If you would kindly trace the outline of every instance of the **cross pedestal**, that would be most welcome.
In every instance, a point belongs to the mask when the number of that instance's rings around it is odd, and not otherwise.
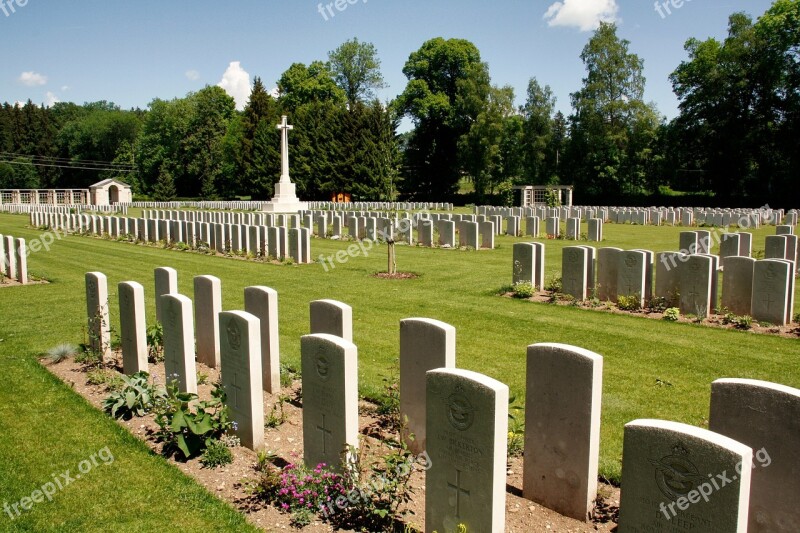
[[[275,184],[275,194],[270,203],[264,205],[263,211],[270,213],[295,213],[309,208],[307,202],[301,202],[296,194],[296,186],[291,181],[289,175],[288,132],[294,128],[288,124],[287,116],[283,115],[280,123],[276,128],[281,130],[281,174],[280,181]]]

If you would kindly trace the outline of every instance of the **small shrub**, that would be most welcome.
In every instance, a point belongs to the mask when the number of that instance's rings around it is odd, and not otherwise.
[[[753,319],[748,315],[738,316],[724,308],[725,313],[722,320],[722,323],[728,325],[733,325],[737,329],[748,330],[752,328]]]
[[[131,376],[119,375],[122,385],[118,391],[114,392],[103,401],[103,410],[115,418],[129,419],[135,416],[139,417],[143,416],[152,409],[156,400],[164,394],[163,389],[157,389],[149,380],[149,374],[145,372],[139,372]]]
[[[281,363],[280,368],[280,383],[282,387],[286,388],[291,386],[294,380],[299,378],[299,373],[296,369],[285,363]]]
[[[276,428],[286,422],[287,418],[283,405],[289,401],[289,397],[285,395],[279,395],[276,402],[272,407],[266,418],[265,423],[265,428]]]
[[[101,354],[89,346],[85,344],[80,346],[80,351],[75,356],[75,362],[90,367],[97,367],[101,365],[102,361]]]
[[[203,385],[208,383],[208,381],[209,375],[205,373],[201,372],[197,374],[197,384],[199,385]]]
[[[528,281],[520,281],[513,285],[513,297],[521,299],[527,299],[531,298],[534,294],[534,287],[532,283]]]
[[[148,360],[152,363],[157,363],[164,360],[163,345],[163,327],[161,323],[157,322],[147,328],[146,334],[146,338],[148,346]]]
[[[660,313],[665,311],[668,307],[668,299],[665,297],[661,297],[657,296],[651,298],[647,305],[648,311],[655,313]]]
[[[800,323],[800,313],[796,313],[793,318],[793,321],[796,323]]]
[[[556,293],[560,293],[563,289],[562,277],[554,277],[549,280],[545,286],[545,290],[551,292]]]
[[[48,362],[55,364],[59,363],[70,357],[76,357],[79,351],[78,347],[74,345],[64,343],[66,344],[60,344],[48,350],[45,355]]]
[[[509,398],[509,409],[508,413],[509,423],[509,429],[507,443],[507,453],[508,457],[515,457],[523,454],[524,446],[524,420],[522,412],[523,407],[516,404],[516,398],[513,396]]]
[[[230,448],[224,443],[219,440],[212,440],[207,446],[200,459],[201,464],[207,468],[214,468],[233,463],[233,456]]]
[[[87,372],[87,383],[94,386],[105,385],[107,391],[116,391],[120,390],[125,386],[125,382],[120,374],[112,370],[101,368],[93,368]]]
[[[680,312],[679,308],[675,307],[672,307],[665,310],[664,313],[663,320],[675,322],[679,320]]]
[[[229,411],[225,404],[226,394],[221,384],[217,383],[211,391],[212,399],[207,401],[200,401],[197,394],[180,392],[178,388],[177,380],[173,379],[167,385],[164,395],[158,398],[153,409],[156,415],[155,420],[160,429],[157,434],[158,439],[165,443],[164,452],[166,456],[179,451],[186,460],[193,457],[204,450],[213,440],[218,440],[231,429],[235,429],[235,423],[229,421]]]
[[[618,298],[617,306],[620,310],[631,311],[637,311],[641,309],[641,301],[639,295],[632,295],[628,296],[624,295],[619,295]]]

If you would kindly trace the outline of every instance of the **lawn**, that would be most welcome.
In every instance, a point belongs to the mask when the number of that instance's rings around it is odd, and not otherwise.
[[[299,367],[300,336],[308,332],[308,302],[321,298],[337,299],[353,306],[354,340],[359,349],[359,388],[363,396],[377,396],[382,390],[384,377],[396,375],[399,349],[399,320],[410,317],[432,317],[457,327],[457,366],[478,371],[507,383],[521,405],[524,395],[526,346],[542,341],[578,345],[605,356],[600,471],[609,480],[620,480],[623,424],[637,418],[662,418],[706,427],[711,381],[721,377],[755,378],[800,387],[800,344],[798,340],[531,303],[496,296],[497,290],[510,282],[512,244],[525,238],[498,237],[496,251],[468,251],[397,247],[398,269],[418,273],[418,279],[395,281],[373,278],[371,274],[386,267],[386,247],[377,247],[326,272],[321,265],[270,265],[127,244],[71,235],[29,258],[29,271],[52,281],[47,285],[7,288],[0,290],[0,359],[5,383],[0,388],[0,504],[15,502],[107,445],[115,455],[114,463],[96,468],[14,522],[0,514],[0,529],[20,530],[150,530],[173,527],[179,521],[184,530],[246,530],[241,517],[150,452],[109,419],[92,408],[35,362],[36,355],[61,342],[82,343],[85,318],[83,273],[96,270],[108,275],[113,325],[118,325],[116,287],[120,281],[135,280],[145,285],[149,319],[153,318],[153,268],[168,265],[178,270],[180,292],[192,297],[192,276],[210,273],[222,279],[224,309],[243,309],[243,288],[252,285],[266,285],[278,290],[282,359]],[[603,245],[659,251],[676,249],[681,228],[606,225]],[[42,232],[26,227],[27,217],[0,214],[0,233],[33,239]],[[556,275],[565,241],[547,241],[547,278]],[[325,240],[312,240],[312,257],[329,256],[350,243]],[[763,249],[764,237],[775,228],[754,231],[754,249]]]

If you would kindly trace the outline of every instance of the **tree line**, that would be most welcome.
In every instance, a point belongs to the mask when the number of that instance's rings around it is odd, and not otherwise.
[[[570,115],[559,112],[550,87],[531,77],[523,103],[518,106],[513,88],[494,84],[475,44],[463,39],[432,38],[411,54],[402,71],[408,79],[405,89],[391,103],[377,100],[375,90],[385,87],[376,48],[355,38],[328,53],[327,60],[292,64],[278,79],[276,96],[269,93],[260,78],[256,78],[245,110],[237,112],[234,101],[221,87],[208,86],[183,98],[152,101],[146,109],[123,110],[111,102],[55,103],[52,107],[4,104],[0,110],[0,188],[85,187],[104,178],[117,178],[132,185],[137,194],[162,201],[177,197],[269,199],[280,173],[279,132],[276,127],[284,113],[298,126],[290,135],[291,172],[301,197],[320,200],[343,191],[360,200],[453,200],[465,182],[471,184],[473,201],[508,200],[513,185],[574,184],[577,199],[618,198],[682,191],[715,194],[720,201],[763,197],[797,198],[793,179],[800,174],[800,0],[778,0],[757,20],[741,12],[730,16],[727,39],[688,40],[685,46],[687,57],[669,77],[679,101],[679,116],[668,122],[653,104],[645,101],[644,62],[617,33],[616,25],[604,23],[591,35],[580,56],[586,71],[580,88],[570,95]],[[399,135],[398,130],[401,119],[410,117],[414,128]]]

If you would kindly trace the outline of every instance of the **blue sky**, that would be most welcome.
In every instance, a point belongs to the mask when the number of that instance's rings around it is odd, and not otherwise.
[[[389,86],[378,95],[386,101],[403,91],[406,79],[401,70],[410,53],[432,37],[465,38],[476,44],[490,68],[493,84],[514,86],[518,104],[523,104],[528,80],[533,77],[553,88],[559,110],[570,112],[569,94],[580,88],[584,71],[579,56],[598,20],[616,20],[622,37],[631,41],[631,50],[644,59],[647,81],[646,100],[656,102],[660,112],[670,118],[677,114],[677,104],[667,77],[686,56],[682,46],[687,38],[725,37],[729,14],[744,10],[756,18],[770,7],[770,0],[682,0],[659,0],[661,15],[651,0],[519,0],[491,1],[351,0],[325,8],[333,0],[236,0],[229,2],[201,0],[0,0],[0,101],[75,102],[110,100],[125,108],[144,107],[154,98],[170,99],[220,82],[241,104],[249,93],[248,80],[260,75],[269,89],[292,63],[326,59],[328,52],[353,36],[376,45],[381,59],[383,75]]]

